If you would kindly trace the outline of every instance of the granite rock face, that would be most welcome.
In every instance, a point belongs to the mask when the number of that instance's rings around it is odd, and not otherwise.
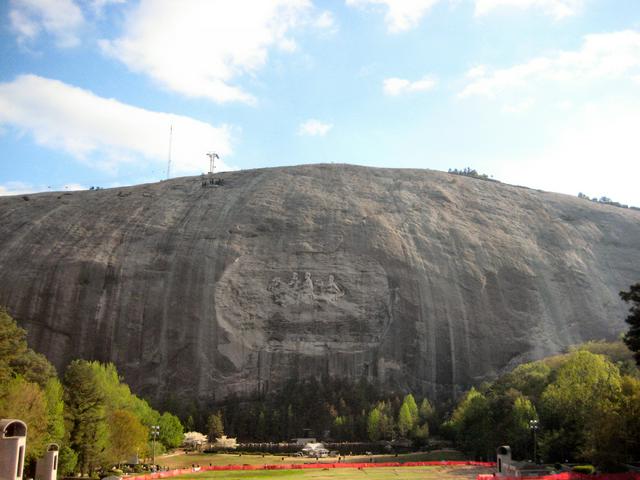
[[[285,380],[325,374],[357,380],[363,376],[389,389],[408,390],[445,398],[517,364],[559,351],[565,346],[589,339],[614,338],[625,329],[626,308],[616,293],[640,280],[640,212],[591,203],[577,198],[432,171],[379,169],[340,165],[316,165],[224,173],[224,186],[203,188],[197,176],[127,188],[0,198],[0,301],[29,332],[31,344],[60,367],[76,357],[113,361],[136,392],[158,401],[169,396],[206,401],[272,389]]]

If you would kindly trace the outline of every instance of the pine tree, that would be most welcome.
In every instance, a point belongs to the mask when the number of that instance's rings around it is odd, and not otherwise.
[[[210,442],[215,442],[217,438],[221,437],[224,433],[223,423],[222,418],[221,412],[219,411],[214,414],[211,414],[208,419],[207,426],[208,437]]]
[[[435,411],[433,407],[427,398],[424,398],[421,403],[419,409],[419,419],[421,423],[428,422],[426,421],[431,421],[435,413]]]
[[[407,437],[408,433],[413,429],[415,422],[413,416],[412,418],[411,410],[408,404],[404,402],[401,407],[399,412],[397,425],[398,427],[398,431],[401,437]]]
[[[620,297],[627,303],[633,303],[630,309],[630,313],[625,320],[629,325],[630,327],[624,338],[624,342],[633,353],[634,351],[634,357],[638,366],[640,366],[640,283],[631,286],[628,292],[624,291],[620,292]]]
[[[381,413],[377,406],[371,410],[367,419],[367,430],[368,436],[370,441],[374,442],[379,441],[381,437],[380,427],[381,419],[380,421]]]
[[[195,422],[193,416],[194,415],[189,415],[186,420],[185,425],[185,430],[188,432],[194,431],[195,427]]]
[[[78,465],[83,473],[89,473],[103,461],[104,453],[108,443],[108,431],[105,419],[105,412],[104,397],[100,389],[90,363],[83,360],[75,360],[69,364],[65,372],[64,381],[65,392],[64,393],[66,408],[65,415],[70,426],[70,445],[78,454]]]
[[[414,424],[419,421],[419,409],[417,404],[412,394],[409,393],[409,394],[405,396],[403,403],[407,403],[411,416],[412,420]]]

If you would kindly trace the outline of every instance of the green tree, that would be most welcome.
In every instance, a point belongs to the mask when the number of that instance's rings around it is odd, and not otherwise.
[[[477,457],[486,459],[491,453],[494,447],[491,440],[492,433],[489,404],[485,395],[481,393],[474,388],[471,388],[460,402],[454,411],[449,422],[449,426],[453,431],[457,444],[465,451]]]
[[[124,383],[119,375],[115,366],[111,363],[103,364],[96,361],[88,362],[95,378],[96,383],[103,396],[105,407],[108,413],[118,410],[127,410],[131,412],[146,426],[156,425],[160,416],[159,412],[150,407],[146,401],[138,397],[132,393],[128,385]]]
[[[52,364],[47,360],[45,356],[36,352],[28,347],[20,358],[13,361],[13,368],[16,373],[23,376],[27,380],[37,384],[44,389],[49,380],[57,377],[56,371]]]
[[[168,412],[164,412],[157,422],[160,428],[160,433],[159,440],[167,449],[176,448],[181,445],[184,438],[184,429],[178,417]]]
[[[596,435],[598,422],[594,420],[615,409],[614,405],[622,391],[619,369],[602,355],[597,355],[581,349],[568,354],[566,363],[557,370],[555,380],[546,387],[541,398],[541,406],[546,428],[562,431],[562,436],[558,437],[556,442],[546,443],[549,453],[555,457],[550,460],[558,460],[584,458],[585,454]]]
[[[26,339],[26,331],[18,326],[14,319],[0,306],[0,389],[11,378],[19,375],[29,382],[38,384],[43,390],[50,379],[56,377],[56,370],[45,357],[29,348]]]
[[[419,409],[419,421],[422,423],[426,422],[431,421],[435,414],[435,410],[427,398],[424,398],[421,403]]]
[[[14,364],[18,361],[25,355],[27,350],[26,335],[26,331],[18,326],[4,308],[0,307],[0,393],[4,386],[8,385],[8,381],[15,375]]]
[[[69,427],[70,445],[78,455],[78,465],[82,473],[90,473],[93,469],[101,464],[105,458],[105,451],[108,445],[108,430],[105,418],[105,412],[104,397],[94,370],[89,362],[82,360],[74,360],[68,366],[65,372],[64,381],[65,414]]]
[[[27,447],[27,458],[32,460],[42,453],[47,443],[53,441],[58,443],[64,438],[64,423],[61,415],[63,406],[60,387],[54,368],[43,355],[36,353],[27,346],[25,330],[19,327],[4,309],[0,308],[0,411],[0,416],[18,418],[28,421],[29,433],[29,441]]]
[[[51,378],[47,383],[44,390],[44,394],[46,401],[47,425],[48,441],[59,444],[63,443],[65,436],[64,413],[63,386],[57,378]]]
[[[398,416],[398,420],[397,424],[398,432],[401,437],[407,437],[409,432],[413,429],[415,422],[411,415],[411,411],[406,403],[403,403],[400,409]]]
[[[344,440],[348,438],[347,423],[347,418],[339,415],[335,417],[333,425],[331,430],[332,436],[338,440]]]
[[[210,415],[207,422],[207,427],[208,437],[210,442],[215,442],[217,438],[221,437],[224,433],[223,421],[222,420],[222,415],[220,411]]]
[[[589,420],[585,442],[580,452],[585,457],[605,471],[609,470],[636,457],[640,452],[640,379],[624,375],[621,380],[621,393],[608,401],[603,401],[593,413]]]
[[[74,471],[77,465],[78,460],[78,456],[76,452],[68,446],[65,445],[60,448],[58,462],[58,473],[62,476],[66,476],[71,475]]]
[[[380,426],[381,422],[381,411],[376,407],[371,410],[368,416],[367,421],[367,430],[368,436],[370,441],[375,442],[381,439],[381,430]]]
[[[195,423],[194,419],[192,415],[189,415],[186,420],[185,423],[185,430],[188,432],[194,431],[195,427]]]
[[[601,340],[597,341],[589,341],[576,346],[570,347],[570,351],[579,350],[585,350],[595,354],[603,355],[609,360],[617,366],[620,371],[621,375],[630,375],[640,379],[640,371],[637,366],[634,358],[634,354],[622,340],[613,342]]]
[[[631,303],[630,313],[625,320],[629,325],[629,329],[624,338],[625,343],[634,354],[634,357],[638,366],[640,366],[640,283],[636,283],[630,287],[629,291],[623,291],[619,293],[622,300],[628,303]]]
[[[527,363],[517,366],[514,370],[502,377],[496,382],[502,389],[506,391],[511,388],[520,392],[534,402],[538,401],[549,382],[552,369],[550,365],[544,360]]]
[[[403,403],[404,404],[408,405],[409,411],[414,424],[419,421],[419,409],[417,404],[412,394],[410,393],[405,396]]]
[[[414,445],[420,447],[426,445],[429,437],[429,426],[427,422],[425,422],[421,425],[416,425],[413,430],[411,435],[414,441]]]
[[[399,411],[397,424],[398,432],[402,437],[407,437],[418,423],[419,419],[419,410],[414,398],[411,394],[405,396]]]
[[[377,403],[370,413],[367,420],[367,430],[370,441],[385,440],[389,440],[393,438],[394,432],[394,425],[393,416],[391,410],[391,406],[389,402],[382,401]]]
[[[435,410],[427,398],[424,398],[420,404],[418,411],[418,421],[416,422],[412,436],[417,446],[424,446],[431,432],[439,428]]]
[[[109,438],[107,452],[107,457],[111,462],[119,464],[146,449],[149,434],[149,430],[140,421],[137,416],[128,411],[122,410],[116,410],[108,414],[108,422]]]
[[[488,398],[490,404],[492,440],[495,445],[510,445],[515,458],[527,458],[532,459],[532,433],[530,429],[530,420],[538,420],[538,415],[532,402],[520,392],[511,388],[506,391],[491,392]]]
[[[26,454],[26,459],[32,461],[41,456],[45,449],[48,440],[47,429],[47,404],[44,392],[36,383],[29,382],[20,376],[9,380],[3,389],[3,393],[0,397],[0,418],[19,418],[28,425],[28,438]]]
[[[622,398],[620,404],[620,410],[622,413],[622,426],[619,432],[618,445],[626,454],[626,460],[629,461],[634,458],[640,458],[640,379],[625,375],[622,379]]]

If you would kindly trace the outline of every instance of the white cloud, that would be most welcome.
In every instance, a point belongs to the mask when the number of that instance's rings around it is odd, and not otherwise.
[[[620,99],[594,102],[572,111],[564,117],[562,124],[554,129],[554,138],[538,152],[516,162],[511,156],[495,173],[497,178],[506,182],[575,195],[579,192],[585,192],[592,196],[608,196],[619,202],[640,206],[640,197],[637,186],[637,180],[640,176],[640,163],[636,157],[640,149],[640,137],[637,132],[640,121],[640,100]]]
[[[562,100],[556,103],[557,108],[564,111],[568,111],[572,109],[573,107],[573,102],[569,100]]]
[[[502,107],[503,113],[516,114],[524,112],[530,109],[534,105],[535,101],[530,98],[526,98],[507,104]]]
[[[106,170],[117,170],[118,166],[125,163],[135,163],[157,167],[167,162],[169,126],[173,125],[172,171],[179,173],[199,173],[206,169],[206,152],[214,150],[223,156],[231,153],[231,132],[228,126],[218,127],[184,116],[146,110],[122,103],[116,100],[97,96],[91,92],[58,81],[31,75],[23,75],[8,83],[0,83],[0,125],[11,126],[31,134],[39,145],[64,151],[84,162]],[[221,164],[221,169],[227,169],[227,165]]]
[[[640,72],[640,32],[629,30],[611,33],[587,35],[578,51],[561,51],[549,56],[535,58],[525,63],[502,69],[491,70],[485,66],[475,67],[467,73],[468,83],[459,94],[460,98],[476,96],[494,97],[514,89],[522,88],[543,82],[549,82],[580,85],[587,81],[601,79],[617,79],[625,77],[632,78]]]
[[[10,181],[0,185],[0,196],[17,195],[37,191],[37,189],[30,185],[26,183],[17,181]]]
[[[563,18],[577,14],[583,6],[584,0],[475,0],[475,14],[479,16],[488,14],[494,10],[504,7],[519,8],[523,9],[532,8],[538,8],[544,13],[559,20]]]
[[[335,28],[335,19],[333,15],[329,10],[325,10],[317,17],[314,23],[315,26],[322,29],[327,29],[331,30]]]
[[[386,95],[397,96],[401,94],[430,90],[436,86],[436,80],[431,76],[425,76],[421,79],[416,81],[411,81],[400,78],[388,78],[383,81],[383,89]]]
[[[487,69],[487,67],[483,65],[479,65],[471,68],[467,71],[465,75],[466,77],[471,79],[480,78],[486,75]]]
[[[640,144],[637,127],[640,123],[640,92],[632,79],[640,74],[640,32],[629,30],[611,33],[587,35],[576,50],[559,51],[518,64],[497,69],[486,66],[476,66],[467,72],[459,97],[496,99],[494,106],[503,113],[516,114],[527,111],[528,115],[517,116],[507,127],[508,131],[523,141],[509,146],[510,140],[499,150],[506,148],[510,151],[499,167],[492,167],[492,174],[506,182],[576,195],[580,191],[596,196],[605,195],[623,203],[640,204],[637,186],[633,180],[640,176],[640,163],[636,159]],[[485,106],[482,110],[484,123],[491,118],[491,110]],[[535,105],[535,110],[528,112]]]
[[[298,135],[313,136],[324,136],[332,129],[333,125],[326,123],[320,121],[316,119],[310,119],[300,124],[298,131]]]
[[[76,191],[85,190],[88,188],[78,183],[68,183],[64,185],[63,186],[62,190],[72,191]]]
[[[218,102],[232,102],[255,103],[255,97],[239,84],[241,77],[253,75],[267,63],[270,48],[276,48],[288,52],[295,51],[298,45],[290,35],[292,31],[315,20],[315,11],[309,0],[274,0],[221,2],[192,0],[143,0],[128,12],[123,35],[116,39],[100,41],[104,52],[124,63],[133,71],[146,74],[164,87],[190,97],[205,98]],[[322,11],[317,21],[324,25],[331,23],[332,17]]]
[[[34,185],[18,181],[10,181],[0,185],[0,196],[21,195],[29,193],[48,191],[73,191],[88,190],[86,186],[76,183],[70,183],[62,185],[53,186],[49,185]]]
[[[19,43],[33,42],[42,32],[54,37],[59,47],[73,47],[79,43],[79,30],[85,25],[85,20],[81,10],[72,0],[12,0],[10,4],[9,17],[12,29],[17,36]]]
[[[442,0],[346,0],[347,6],[357,7],[382,6],[386,8],[385,22],[389,31],[395,33],[406,31],[416,27],[427,12]]]

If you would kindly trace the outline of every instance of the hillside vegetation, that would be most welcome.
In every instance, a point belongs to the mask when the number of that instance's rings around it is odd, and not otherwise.
[[[640,372],[635,364],[632,354],[622,342],[602,342],[589,342],[572,348],[566,353],[523,364],[492,382],[467,392],[443,426],[443,432],[455,440],[459,447],[475,457],[492,458],[498,445],[511,445],[515,458],[532,459],[534,437],[530,421],[539,421],[536,436],[539,459],[549,462],[582,461],[592,462],[606,469],[612,469],[621,463],[640,458]]]
[[[182,426],[178,418],[167,412],[162,414],[150,407],[146,401],[132,394],[128,386],[122,383],[114,365],[75,359],[68,365],[62,377],[58,376],[55,369],[44,356],[27,347],[25,330],[20,328],[4,309],[0,309],[0,418],[19,418],[29,426],[26,456],[28,475],[33,476],[34,461],[42,455],[48,443],[56,443],[61,446],[59,471],[63,476],[75,472],[89,474],[97,469],[126,461],[137,452],[143,457],[150,457],[149,433],[151,425],[159,425],[158,452],[164,447],[171,448],[181,445],[183,438]]]

